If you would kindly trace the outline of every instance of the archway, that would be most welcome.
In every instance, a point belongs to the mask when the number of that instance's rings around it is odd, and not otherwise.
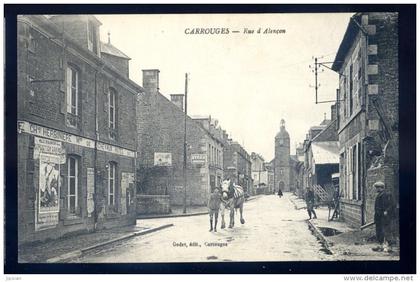
[[[279,184],[279,189],[282,191],[284,191],[285,185],[283,181],[280,181]]]

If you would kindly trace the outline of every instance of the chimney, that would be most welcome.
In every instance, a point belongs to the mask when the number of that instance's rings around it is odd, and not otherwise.
[[[184,111],[184,94],[170,94],[171,102],[177,106],[182,111]]]
[[[334,121],[337,117],[337,105],[336,103],[332,105],[331,108],[331,121]]]
[[[143,74],[143,87],[146,91],[148,93],[157,93],[159,90],[159,72],[161,72],[157,69],[149,69],[147,70],[142,70]]]

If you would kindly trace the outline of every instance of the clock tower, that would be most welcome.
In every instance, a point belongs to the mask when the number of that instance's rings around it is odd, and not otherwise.
[[[276,192],[279,189],[286,192],[291,190],[290,183],[291,168],[290,167],[290,138],[285,126],[285,121],[283,118],[280,123],[280,130],[277,134],[275,138],[275,148],[274,171],[274,185]]]

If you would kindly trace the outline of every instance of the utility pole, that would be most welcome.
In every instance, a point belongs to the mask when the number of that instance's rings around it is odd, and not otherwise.
[[[184,128],[184,153],[183,172],[184,188],[183,207],[183,211],[184,215],[186,213],[187,197],[187,102],[188,82],[188,75],[186,72],[185,77],[185,100],[184,105],[185,103]]]
[[[315,88],[315,104],[328,103],[335,103],[339,104],[336,102],[342,101],[337,99],[336,100],[318,101],[318,89],[320,88],[321,84],[318,84],[318,73],[319,71],[322,72],[324,71],[323,67],[333,71],[336,72],[330,67],[325,64],[331,64],[335,62],[318,62],[318,58],[316,56],[314,59],[314,63],[313,70],[311,65],[308,67],[311,69],[315,76],[315,85],[313,86],[309,86]],[[343,74],[338,72],[339,75],[342,76],[346,76]]]

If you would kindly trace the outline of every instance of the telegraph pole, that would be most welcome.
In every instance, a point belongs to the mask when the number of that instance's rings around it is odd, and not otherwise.
[[[187,199],[187,102],[188,82],[188,75],[186,72],[185,77],[185,99],[184,103],[185,107],[184,124],[184,153],[183,172],[184,188],[183,207],[183,211],[184,215],[186,213]]]

